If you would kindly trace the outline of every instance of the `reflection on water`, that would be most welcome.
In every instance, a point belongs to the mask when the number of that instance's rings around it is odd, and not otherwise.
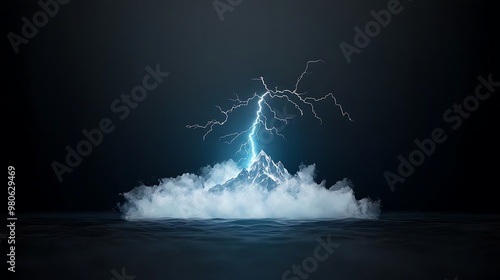
[[[170,219],[151,221],[126,221],[117,213],[93,213],[89,214],[54,214],[21,216],[17,222],[16,274],[23,279],[130,279],[140,280],[145,279],[290,279],[455,279],[496,279],[500,260],[500,216],[491,216],[437,214],[433,215],[413,214],[383,214],[379,220],[314,220],[300,221],[268,219],[260,220],[188,220]]]

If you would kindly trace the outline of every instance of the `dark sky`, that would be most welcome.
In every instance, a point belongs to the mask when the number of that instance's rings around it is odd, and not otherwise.
[[[497,193],[499,138],[497,134],[500,86],[454,131],[451,127],[455,122],[443,120],[443,113],[475,92],[479,75],[500,82],[498,8],[490,1],[435,1],[427,0],[401,1],[400,13],[391,15],[391,21],[347,62],[339,46],[343,42],[354,46],[355,26],[363,29],[373,18],[369,11],[385,9],[391,1],[306,1],[302,0],[256,1],[244,0],[230,12],[225,12],[221,21],[211,1],[109,1],[72,1],[59,7],[34,36],[18,46],[17,55],[9,39],[10,31],[22,37],[23,16],[33,23],[33,15],[42,9],[35,1],[9,1],[2,6],[3,51],[2,72],[7,117],[3,135],[6,140],[7,165],[16,166],[17,198],[18,211],[75,210],[112,210],[121,198],[118,194],[129,190],[141,182],[151,183],[160,178],[177,176],[185,172],[196,172],[203,166],[229,159],[238,148],[218,141],[218,136],[248,125],[254,115],[253,109],[243,112],[235,123],[217,131],[203,142],[202,131],[187,130],[184,125],[221,117],[213,105],[227,106],[234,93],[247,97],[263,89],[252,78],[263,76],[271,87],[291,88],[308,60],[322,59],[325,63],[314,66],[302,89],[317,97],[332,91],[355,121],[348,122],[330,102],[317,107],[324,121],[321,125],[309,114],[294,119],[283,132],[287,140],[276,138],[264,148],[276,161],[280,159],[290,171],[296,171],[301,163],[316,163],[318,181],[325,179],[330,185],[346,176],[352,180],[357,198],[368,197],[382,200],[383,210],[499,212]],[[383,175],[386,170],[397,174],[399,154],[406,158],[416,147],[413,140],[429,138],[435,128],[442,128],[448,137],[405,182],[396,184],[396,191],[392,193]],[[81,131],[96,129],[103,118],[109,118],[115,127],[71,173],[65,173],[61,184],[51,166],[54,160],[64,164],[67,144],[74,148],[84,137]],[[169,75],[123,120],[111,108],[112,102],[142,83],[148,65],[154,68],[158,64]]]

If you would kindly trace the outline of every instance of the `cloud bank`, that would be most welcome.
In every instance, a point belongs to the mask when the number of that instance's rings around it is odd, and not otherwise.
[[[320,218],[333,219],[351,218],[372,219],[377,218],[380,212],[380,202],[364,198],[356,201],[353,190],[346,179],[338,182],[329,188],[325,187],[326,181],[319,183],[314,182],[315,165],[301,166],[299,171],[282,182],[274,190],[268,191],[253,184],[242,186],[234,191],[225,190],[217,193],[208,191],[213,187],[237,176],[241,170],[234,161],[230,160],[225,162],[203,168],[199,174],[186,173],[175,178],[164,178],[157,186],[139,186],[128,192],[123,194],[126,202],[119,207],[124,214],[126,219],[150,219],[177,218],[188,219],[192,218],[207,219],[217,218],[238,219],[277,218],[292,219],[316,219]]]

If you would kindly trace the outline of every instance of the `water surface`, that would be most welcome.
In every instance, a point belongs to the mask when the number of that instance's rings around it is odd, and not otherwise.
[[[499,276],[500,252],[500,216],[445,214],[382,214],[379,220],[344,219],[340,220],[308,220],[304,221],[267,219],[259,220],[187,220],[171,219],[144,221],[126,221],[119,213],[100,213],[22,215],[17,222],[16,274],[21,279],[87,279],[145,280],[154,279],[218,279],[385,279],[495,279]],[[327,243],[335,244],[325,247]]]

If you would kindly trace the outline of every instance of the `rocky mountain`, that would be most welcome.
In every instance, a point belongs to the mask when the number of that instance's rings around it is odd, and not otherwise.
[[[213,192],[219,192],[225,190],[233,191],[243,187],[250,188],[256,187],[268,190],[272,190],[291,176],[280,161],[276,164],[262,149],[252,162],[250,167],[241,171],[235,178],[229,180],[223,184],[217,185],[213,187],[208,191]]]

